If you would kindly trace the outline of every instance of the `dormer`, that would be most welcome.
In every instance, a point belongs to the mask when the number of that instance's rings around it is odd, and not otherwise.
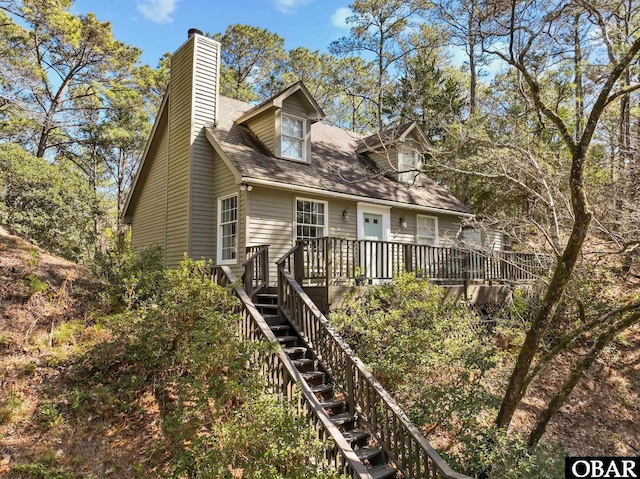
[[[390,177],[401,183],[418,186],[422,184],[420,172],[428,142],[426,137],[417,122],[409,122],[395,128],[371,135],[361,140],[356,151],[367,156],[375,162],[376,166]]]
[[[297,82],[284,90],[248,111],[236,120],[237,124],[248,127],[271,152],[275,157],[296,161],[309,162],[311,157],[311,125],[325,118],[324,113],[302,82]]]

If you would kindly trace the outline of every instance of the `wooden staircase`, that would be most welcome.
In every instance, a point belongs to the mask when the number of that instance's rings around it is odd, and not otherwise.
[[[388,458],[384,451],[376,442],[374,438],[359,421],[356,411],[350,410],[348,404],[353,402],[347,401],[344,393],[336,390],[327,371],[313,350],[289,321],[281,314],[278,304],[278,295],[273,292],[256,293],[253,299],[255,306],[263,317],[278,341],[318,400],[333,422],[338,428],[347,442],[354,450],[357,456],[366,467],[372,479],[387,479],[399,477],[403,477],[396,468],[389,464]]]
[[[227,265],[214,269],[217,284],[230,287],[240,300],[238,310],[243,319],[240,334],[249,340],[276,342],[283,346],[258,365],[271,388],[283,397],[298,404],[298,411],[316,431],[326,446],[323,458],[314,458],[354,479],[472,479],[451,469],[408,418],[393,398],[380,384],[330,323],[298,282],[294,273],[304,270],[304,244],[299,243],[276,262],[278,272],[277,287],[270,287],[268,259],[268,244],[247,248],[242,286],[238,285],[237,279]]]

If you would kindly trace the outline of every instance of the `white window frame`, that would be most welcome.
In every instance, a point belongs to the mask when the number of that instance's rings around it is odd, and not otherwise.
[[[329,226],[329,206],[327,201],[309,198],[299,197],[294,198],[293,213],[293,236],[294,244],[298,240],[297,229],[298,225],[313,226],[318,226],[304,223],[298,223],[297,218],[297,212],[298,214],[297,205],[298,201],[306,201],[314,203],[323,204],[324,206],[324,221],[322,237],[328,236]]]
[[[439,228],[438,217],[436,216],[418,214],[416,217],[416,244],[426,244],[420,242],[420,238],[433,238],[434,242],[432,246],[439,246]],[[420,233],[420,218],[427,218],[435,220],[435,236],[428,236]]]
[[[239,215],[240,211],[239,196],[237,192],[223,197],[219,197],[217,201],[217,257],[219,265],[230,265],[237,264],[239,257]],[[236,196],[236,216],[235,221],[236,227],[235,231],[236,245],[236,258],[228,259],[223,259],[223,239],[222,208],[222,202]],[[226,222],[225,224],[231,224],[234,222]]]
[[[418,151],[412,150],[414,151],[398,151],[398,181],[403,183],[417,186],[421,186],[421,177],[419,172],[421,168],[422,157]],[[408,156],[413,156],[415,159],[415,165],[411,164],[405,163],[404,158]],[[411,170],[404,173],[401,173],[406,170]]]
[[[280,119],[280,149],[282,157],[290,160],[306,162],[307,160],[307,122],[305,118],[300,117],[283,112],[282,111]],[[299,158],[294,156],[284,155],[283,140],[285,136],[302,142],[302,156]],[[293,137],[289,135],[285,135],[284,130],[284,120],[286,117],[290,118],[294,120],[302,122],[302,137],[300,138]]]

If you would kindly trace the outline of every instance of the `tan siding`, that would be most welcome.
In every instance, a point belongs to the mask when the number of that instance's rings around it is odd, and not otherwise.
[[[189,172],[190,154],[192,83],[193,79],[192,71],[193,51],[194,42],[189,41],[173,55],[171,63],[171,76],[169,106],[169,151],[168,178],[166,264],[171,267],[177,266],[186,251],[188,254],[189,197]]]
[[[269,245],[270,270],[270,280],[273,284],[277,278],[277,271],[274,263],[285,254],[293,245],[293,207],[294,197],[291,192],[282,191],[258,187],[254,187],[250,195],[250,227],[249,236],[251,245]]]
[[[215,248],[216,220],[215,212],[216,194],[214,178],[218,173],[215,168],[214,159],[214,151],[206,137],[203,126],[214,123],[217,97],[216,82],[218,67],[218,44],[204,37],[196,36],[194,87],[193,122],[191,130],[192,145],[191,150],[191,196],[190,255],[194,258],[200,258],[215,259],[216,252]]]
[[[390,241],[404,243],[415,243],[416,239],[416,214],[415,210],[392,208],[391,213],[390,221],[391,237]],[[407,228],[402,228],[400,220],[403,216],[407,223]]]
[[[217,78],[219,55],[219,43],[200,35],[196,36],[194,70],[193,113],[192,136],[192,141],[200,136],[204,125],[213,123],[215,119],[217,95]]]
[[[380,170],[386,173],[391,173],[396,171],[398,166],[398,157],[396,149],[390,149],[386,151],[376,152],[366,152],[367,156],[372,160]]]
[[[288,114],[296,116],[303,118],[309,118],[309,113],[303,104],[297,99],[295,94],[284,99],[282,106],[282,111]]]
[[[164,249],[165,245],[166,223],[166,193],[168,136],[166,130],[156,132],[159,137],[159,146],[155,152],[148,152],[154,156],[146,159],[152,164],[142,188],[135,213],[132,219],[132,246],[137,252],[145,246],[153,244],[160,246]]]
[[[457,239],[460,228],[460,217],[452,215],[433,215],[431,216],[438,216],[439,239],[439,246],[452,246]]]
[[[275,155],[275,111],[270,111],[251,120],[247,125],[266,147]]]
[[[244,261],[245,253],[245,224],[244,217],[246,213],[246,193],[240,192],[238,185],[235,184],[235,179],[230,169],[217,153],[213,152],[212,156],[213,162],[213,188],[214,194],[210,220],[213,227],[212,247],[214,261],[217,263],[217,243],[218,223],[217,212],[218,198],[226,197],[235,193],[239,193],[238,230],[238,262],[234,265],[229,265],[239,279],[242,273],[241,266]]]
[[[503,251],[504,247],[503,240],[503,233],[500,231],[492,229],[489,229],[483,232],[483,237],[484,242],[483,246],[490,249],[494,251]]]
[[[358,202],[332,198],[329,202],[329,235],[337,237],[354,239],[357,238],[357,203]],[[343,212],[347,207],[351,221],[346,222],[344,221]]]

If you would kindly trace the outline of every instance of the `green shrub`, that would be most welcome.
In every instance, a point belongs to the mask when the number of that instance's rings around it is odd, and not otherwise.
[[[489,477],[493,479],[563,479],[564,475],[564,457],[567,452],[558,447],[554,448],[544,445],[537,446],[533,451],[528,448],[524,439],[518,436],[508,435],[503,431],[496,428],[492,425],[481,431],[461,436],[462,450],[448,457],[450,461],[459,470],[463,470],[473,477]]]
[[[33,157],[16,145],[4,143],[0,145],[0,224],[5,225],[14,233],[28,239],[49,251],[75,261],[86,258],[95,240],[94,221],[99,215],[97,200],[86,179],[71,165],[63,162],[52,164],[42,158]]]
[[[149,246],[138,252],[134,252],[131,246],[130,233],[118,235],[107,230],[106,234],[109,243],[106,252],[96,252],[92,265],[93,272],[107,282],[112,300],[116,306],[121,305],[127,308],[131,309],[154,295],[159,295],[167,279],[164,274],[164,262],[162,249],[157,246]]]

